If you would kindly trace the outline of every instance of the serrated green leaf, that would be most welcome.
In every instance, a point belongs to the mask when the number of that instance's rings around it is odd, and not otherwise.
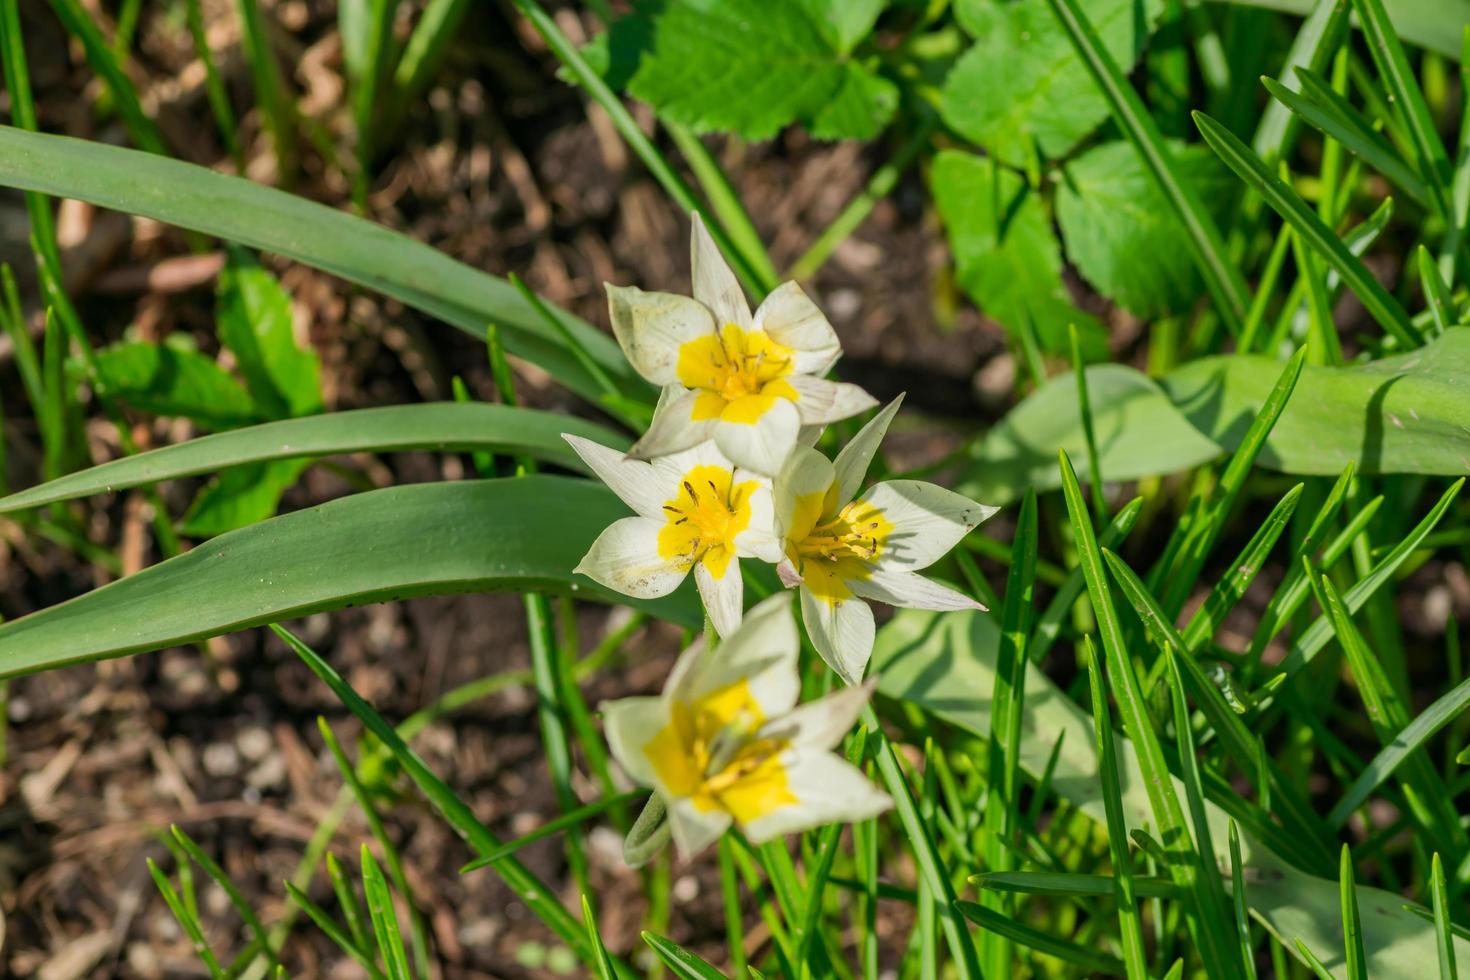
[[[613,598],[606,591],[571,571],[598,534],[628,511],[608,490],[590,481],[547,475],[513,479],[410,485],[359,494],[275,518],[221,536],[202,546],[84,595],[0,626],[0,676],[155,649],[343,606],[426,595],[506,589],[572,592],[587,598]],[[698,626],[701,617],[691,589],[648,603],[616,598],[687,626]]]
[[[824,138],[876,136],[896,105],[896,93],[862,67],[846,60],[838,39],[854,27],[823,23],[804,4],[778,0],[662,0],[644,3],[611,27],[608,43],[608,82],[653,105],[661,115],[699,132],[732,131],[751,139],[766,139],[793,122],[805,123]]]
[[[220,274],[217,290],[217,327],[221,342],[234,353],[247,388],[263,416],[276,419],[314,414],[323,408],[320,390],[320,359],[314,351],[298,347],[293,330],[291,300],[273,276],[246,253],[236,250]]]
[[[878,17],[890,0],[799,0],[836,50],[844,53],[849,52],[871,32]]]
[[[935,203],[947,229],[956,263],[958,282],[985,314],[1017,334],[1029,319],[1046,349],[1061,353],[1069,350],[1068,324],[1077,324],[1084,356],[1093,360],[1106,353],[1106,335],[1099,321],[1075,309],[1062,278],[1060,249],[1040,200],[1013,171],[997,166],[992,159],[949,149],[937,154],[930,176]]]
[[[1125,142],[1107,142],[1091,149],[1066,166],[1056,201],[1056,214],[1069,259],[1100,292],[1135,314],[1146,317],[1185,310],[1200,297],[1200,279],[1190,254],[1187,234],[1133,147]],[[1169,146],[1183,176],[1190,181],[1212,210],[1232,191],[1227,173],[1202,148],[1171,142]]]
[[[946,80],[941,111],[947,124],[1006,163],[1020,167],[1037,149],[1048,158],[1062,157],[1109,116],[1108,104],[1045,0],[1028,0],[1002,5],[992,0],[962,0],[956,6],[961,21],[976,38],[975,44],[959,59]],[[1136,62],[1163,10],[1162,0],[1092,0],[1087,10],[1108,51],[1125,71]]]
[[[111,396],[134,408],[154,415],[186,417],[206,429],[230,428],[256,421],[258,416],[252,400],[236,381],[213,360],[193,350],[169,344],[155,344],[138,341],[125,341],[97,351],[96,366],[99,383],[105,386]]]

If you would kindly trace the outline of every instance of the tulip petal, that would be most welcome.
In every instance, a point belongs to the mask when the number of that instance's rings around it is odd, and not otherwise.
[[[658,541],[663,522],[645,517],[629,517],[615,522],[602,532],[574,571],[584,574],[605,587],[636,598],[650,599],[665,596],[677,588],[689,571],[689,563],[686,557],[665,558],[660,555]]]
[[[901,607],[941,611],[987,609],[984,605],[955,589],[906,570],[880,567],[864,579],[854,579],[847,583],[854,593],[865,598]]]
[[[800,416],[794,403],[786,399],[768,395],[752,395],[731,402],[715,429],[714,440],[724,454],[738,465],[769,476],[776,473],[794,448],[800,425]]]
[[[755,313],[754,325],[780,344],[794,351],[794,371],[800,374],[824,374],[840,356],[841,348],[837,334],[817,306],[793,280],[780,285],[767,296]]]
[[[628,457],[622,452],[608,448],[582,437],[564,433],[563,438],[603,482],[622,500],[641,516],[656,519],[662,519],[662,505],[670,496],[669,488],[649,463]]]
[[[689,705],[711,693],[745,681],[764,718],[775,717],[790,710],[798,700],[800,688],[797,666],[799,639],[788,593],[779,593],[758,604],[745,614],[739,628],[727,636],[716,651],[710,651],[699,641],[682,654],[665,687],[665,697]]]
[[[923,569],[951,550],[969,531],[995,513],[999,508],[978,503],[934,484],[909,480],[896,480],[877,484],[859,498],[877,508],[892,526],[878,560],[884,567],[913,570]]]
[[[744,329],[749,328],[752,322],[749,307],[742,289],[724,257],[708,232],[699,213],[695,211],[692,216],[691,245],[691,260],[694,298],[711,311],[720,327],[730,322]]]
[[[862,487],[872,460],[876,454],[886,433],[902,402],[904,395],[900,394],[875,415],[838,454],[833,464],[839,484],[837,506],[841,507],[851,501]]]
[[[661,788],[656,768],[646,751],[648,745],[669,723],[667,706],[660,697],[633,697],[603,703],[599,706],[603,716],[605,734],[613,756],[633,781],[641,785]]]
[[[873,650],[875,635],[874,616],[866,602],[856,597],[834,600],[818,597],[804,584],[800,589],[803,619],[808,635],[820,656],[848,685],[856,685],[860,682]]]
[[[757,738],[769,737],[787,742],[791,747],[826,750],[835,747],[852,728],[876,685],[876,680],[870,680],[861,685],[847,688],[802,705],[782,716],[766,723],[757,733]]]
[[[667,800],[668,812],[674,843],[680,859],[686,861],[697,855],[717,840],[732,824],[732,818],[723,810],[717,809],[705,811],[700,809],[689,799]]]
[[[743,582],[737,561],[728,561],[717,577],[706,562],[701,561],[695,568],[695,580],[704,607],[716,632],[723,638],[732,635],[741,622],[743,607]]]
[[[685,343],[714,333],[716,325],[709,309],[695,299],[668,293],[644,291],[635,287],[621,287],[608,284],[607,289],[611,322],[616,339],[633,368],[647,380],[658,385],[668,385],[678,381],[676,369],[681,346]]]
[[[647,430],[629,451],[628,455],[641,460],[649,460],[685,451],[711,439],[718,420],[712,417],[699,418],[698,405],[701,395],[697,392],[685,390],[677,386],[667,386]]]
[[[775,533],[773,492],[770,479],[746,470],[736,470],[733,483],[737,486],[747,482],[757,483],[756,489],[749,496],[750,520],[745,529],[736,534],[734,540],[738,557],[750,557],[774,564],[782,560],[783,548]]]
[[[830,381],[817,377],[805,375],[794,375],[786,380],[799,394],[796,403],[803,425],[824,424],[852,417],[876,406],[878,402],[858,385]]]
[[[798,801],[780,808],[744,826],[743,830],[752,844],[760,844],[781,836],[839,821],[852,822],[871,818],[889,809],[893,802],[854,766],[828,751],[811,749],[792,749],[782,756],[789,788],[798,797]]]
[[[774,528],[783,541],[803,541],[821,520],[836,513],[836,497],[832,492],[836,479],[833,464],[817,450],[797,447],[792,453],[774,480],[773,495],[775,503]]]

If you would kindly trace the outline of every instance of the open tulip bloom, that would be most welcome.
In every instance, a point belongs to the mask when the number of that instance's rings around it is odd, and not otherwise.
[[[693,571],[702,601],[716,631],[726,637],[740,624],[743,606],[743,584],[737,559],[755,557],[771,563],[780,559],[780,547],[773,533],[770,480],[735,466],[712,442],[650,461],[635,459],[580,437],[564,434],[564,438],[610,489],[635,511],[635,516],[616,521],[599,536],[575,570],[622,594],[647,599],[668,595]]]
[[[698,640],[682,653],[660,697],[629,698],[602,704],[606,733],[614,757],[635,781],[653,788],[667,804],[673,839],[681,857],[690,858],[718,838],[734,822],[754,844],[837,821],[864,820],[888,809],[892,802],[861,771],[831,751],[851,728],[871,692],[867,687],[850,688],[797,708],[799,639],[788,595],[778,594],[753,607],[740,627],[714,651]]]
[[[862,388],[821,378],[842,353],[832,326],[796,283],[786,282],[771,293],[752,316],[742,290],[696,212],[693,218],[692,247],[693,297],[607,285],[612,328],[634,370],[665,390],[648,431],[629,453],[644,460],[675,453],[712,439],[731,461],[756,472],[774,476],[795,446],[802,426],[817,426],[853,416],[877,404]]]
[[[859,683],[872,652],[875,633],[873,613],[865,600],[875,600],[896,606],[935,610],[984,609],[982,605],[962,593],[916,574],[950,551],[963,536],[998,510],[929,483],[906,480],[881,482],[857,497],[869,465],[901,400],[897,399],[871,420],[837,457],[835,464],[813,448],[798,447],[774,482],[776,526],[785,554],[777,569],[785,585],[799,585],[803,619],[814,648],[849,685]]]

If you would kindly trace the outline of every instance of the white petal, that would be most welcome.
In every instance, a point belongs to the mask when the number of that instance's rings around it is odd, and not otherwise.
[[[839,821],[855,822],[876,816],[893,806],[891,799],[874,785],[860,770],[830,752],[811,749],[795,749],[783,756],[789,788],[799,800],[750,823],[743,828],[750,841],[757,844],[785,835]]]
[[[934,484],[909,480],[896,480],[878,484],[862,495],[861,499],[879,509],[892,528],[883,542],[878,562],[887,567],[914,570],[923,569],[951,550],[965,534],[996,512],[1000,508],[980,504]]]
[[[799,431],[797,445],[804,448],[814,448],[826,429],[826,425],[803,425]]]
[[[855,685],[860,682],[873,650],[875,629],[872,611],[864,600],[856,597],[830,602],[814,595],[804,584],[800,589],[802,613],[807,632],[816,650],[846,684]]]
[[[777,342],[796,351],[794,370],[802,374],[824,374],[841,354],[839,338],[822,312],[793,280],[779,286],[767,296],[755,313],[754,324]]]
[[[851,730],[877,683],[871,680],[861,685],[848,688],[802,705],[785,715],[767,722],[758,733],[758,737],[769,737],[784,740],[793,747],[817,749],[831,749]]]
[[[633,697],[603,703],[600,707],[603,714],[605,736],[614,757],[635,783],[645,786],[659,786],[657,771],[645,750],[650,741],[670,723],[667,708],[662,699],[655,697]]]
[[[738,465],[766,475],[775,475],[794,448],[800,425],[800,418],[796,405],[787,399],[776,397],[754,423],[720,420],[715,429],[714,440],[724,454]]]
[[[671,386],[665,388],[648,429],[629,451],[628,455],[641,460],[650,460],[687,450],[711,439],[716,425],[716,419],[695,420],[692,414],[698,395],[681,387]]]
[[[835,382],[808,375],[793,375],[786,380],[798,393],[797,407],[804,425],[824,424],[852,417],[876,406],[878,402],[863,389],[853,384]]]
[[[782,560],[783,548],[775,533],[773,495],[770,479],[746,470],[737,470],[734,477],[734,486],[747,482],[756,482],[758,486],[749,499],[751,513],[749,525],[736,535],[734,541],[738,557],[751,557],[773,564]]]
[[[732,560],[726,564],[722,576],[716,578],[705,563],[701,562],[695,566],[695,579],[702,602],[716,632],[722,637],[729,637],[739,627],[743,610],[743,583],[738,561]]]
[[[645,461],[627,458],[624,453],[600,445],[582,437],[564,433],[563,438],[605,484],[637,513],[645,517],[657,519],[662,517],[662,504],[673,495],[666,481],[662,481],[651,465]]]
[[[731,826],[732,818],[723,810],[700,811],[688,798],[667,801],[673,839],[680,859],[686,861],[694,857],[716,841]]]
[[[773,494],[775,505],[775,531],[783,541],[799,541],[805,539],[816,524],[836,514],[836,496],[831,492],[836,479],[832,463],[816,449],[796,448],[774,481]]]
[[[689,569],[687,558],[665,559],[658,554],[658,535],[665,522],[642,517],[631,517],[617,521],[604,530],[574,570],[586,575],[607,588],[636,598],[651,599],[669,594],[683,581]]]
[[[660,386],[677,382],[677,366],[680,348],[684,343],[713,333],[716,327],[710,310],[694,299],[669,293],[643,291],[635,287],[620,287],[607,284],[611,323],[615,336],[634,369],[647,380]]]
[[[987,609],[984,605],[955,589],[923,577],[912,571],[880,567],[866,579],[853,579],[847,583],[853,592],[865,598],[901,607],[941,611]]]
[[[703,466],[711,466],[735,472],[735,466],[713,441],[705,441],[683,450],[653,459],[651,463],[662,484],[669,487],[671,497],[691,469]]]
[[[787,713],[796,702],[801,688],[797,668],[799,639],[788,593],[780,593],[761,602],[745,614],[739,627],[726,637],[716,651],[708,652],[701,644],[682,655],[666,688],[666,697],[686,703],[742,680],[747,681],[751,693],[766,718]]]
[[[885,435],[904,398],[901,393],[872,418],[839,453],[833,463],[839,483],[838,507],[851,501],[862,487],[872,460],[876,454]]]
[[[691,257],[694,297],[714,314],[718,327],[730,322],[743,328],[749,328],[752,318],[742,289],[722,254],[705,227],[699,212],[695,210],[692,214]]]

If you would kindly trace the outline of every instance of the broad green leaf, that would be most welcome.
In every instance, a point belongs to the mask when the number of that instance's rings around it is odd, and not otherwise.
[[[991,0],[960,0],[956,8],[961,21],[976,42],[956,63],[946,80],[941,110],[947,124],[1009,165],[1022,166],[1031,158],[1037,148],[1048,158],[1061,158],[1108,117],[1109,105],[1045,0],[1023,0],[1005,5]],[[1092,0],[1087,11],[1109,52],[1125,71],[1137,61],[1164,7],[1162,0]]]
[[[608,37],[609,82],[653,106],[666,118],[699,132],[732,131],[751,139],[766,139],[790,123],[803,122],[824,138],[845,137],[867,139],[877,135],[897,104],[893,86],[876,78],[867,69],[847,60],[839,42],[861,21],[861,10],[850,23],[827,23],[815,16],[809,4],[778,0],[669,0],[640,3],[632,14],[614,23]],[[834,113],[828,106],[835,99],[842,104]]]
[[[1421,349],[1368,363],[1342,367],[1306,366],[1293,398],[1274,427],[1258,460],[1261,465],[1297,475],[1335,475],[1352,461],[1360,474],[1399,473],[1463,475],[1470,459],[1470,432],[1465,427],[1465,407],[1470,396],[1470,328],[1453,328]],[[1282,365],[1262,356],[1209,358],[1196,361],[1163,378],[1163,388],[1192,424],[1221,445],[1234,447],[1273,386]]]
[[[1162,387],[1141,373],[1123,365],[1103,364],[1088,367],[1087,375],[1100,467],[1106,481],[1127,480],[1194,467],[1222,455],[1223,447],[1199,431],[1175,408]],[[1027,485],[1043,490],[1059,486],[1056,455],[1059,448],[1080,459],[1088,449],[1079,412],[1075,379],[1068,373],[1053,377],[1014,408],[974,446],[971,465],[958,490],[975,499],[993,502],[1015,500]]]
[[[294,459],[232,467],[222,472],[218,478],[202,489],[192,502],[183,519],[182,532],[192,537],[211,537],[275,516],[282,495],[291,487],[310,464],[309,460]]]
[[[931,170],[932,193],[952,244],[958,282],[984,313],[1018,335],[1030,321],[1045,348],[1057,353],[1069,350],[1068,324],[1078,324],[1084,356],[1094,360],[1106,353],[1106,336],[1100,322],[1075,308],[1061,276],[1062,261],[1059,247],[1040,199],[1016,174],[986,158],[955,150],[940,151]]]
[[[76,598],[0,626],[0,676],[25,673],[67,664],[151,650],[344,606],[426,595],[509,589],[571,592],[593,599],[615,598],[686,626],[698,626],[701,617],[691,589],[646,604],[617,597],[571,572],[597,534],[629,511],[608,491],[594,482],[547,475],[514,479],[409,485],[354,495],[227,533],[193,550]]]
[[[273,276],[244,251],[233,250],[229,262],[220,274],[217,290],[217,327],[221,342],[234,353],[247,387],[264,417],[277,419],[311,414],[321,411],[320,359],[314,351],[298,347],[294,333],[291,300]]]
[[[156,344],[138,341],[126,341],[96,351],[97,377],[112,397],[138,410],[157,415],[187,417],[206,429],[228,428],[256,421],[259,416],[250,397],[230,375],[213,360],[194,350],[171,344]]]
[[[350,214],[239,178],[150,154],[97,143],[0,127],[0,185],[82,200],[101,206],[148,217],[291,258],[395,298],[483,340],[488,323],[502,327],[508,350],[543,367],[569,389],[597,401],[602,390],[567,348],[566,342],[507,281],[465,265],[424,244]],[[625,393],[652,401],[652,390],[633,373],[612,338],[562,310],[555,312],[574,340],[616,380]]]
[[[890,0],[800,0],[812,19],[836,49],[844,53],[849,52],[871,32],[878,17]]]
[[[911,703],[982,739],[990,732],[989,697],[997,667],[999,631],[992,617],[982,612],[937,613],[902,610],[878,634],[872,671],[880,677],[879,694]],[[1100,824],[1105,820],[1091,718],[1041,671],[1027,671],[1021,765],[1039,778],[1059,741],[1051,788]],[[1325,950],[1342,948],[1338,882],[1304,873],[1265,848],[1247,833],[1240,834],[1251,914],[1286,945],[1301,936],[1311,948]],[[1438,961],[1434,925],[1405,909],[1401,896],[1361,885],[1357,888],[1370,976],[1384,980],[1419,980],[1436,975]],[[1132,745],[1119,736],[1117,756],[1124,809],[1130,826],[1152,824],[1150,807]],[[1213,803],[1205,805],[1221,865],[1227,863],[1228,816]],[[1470,942],[1456,937],[1453,944],[1462,970],[1470,967]]]
[[[1470,395],[1470,328],[1454,327],[1415,352],[1343,367],[1305,366],[1293,397],[1270,433],[1256,464],[1294,475],[1336,475],[1351,462],[1361,474],[1410,473],[1451,476],[1465,474],[1470,460],[1470,432],[1463,427],[1464,407]],[[1199,465],[1236,448],[1279,377],[1283,363],[1261,355],[1212,357],[1194,361],[1156,382],[1124,365],[1093,365],[1087,370],[1102,473],[1109,482],[1172,473]],[[959,489],[974,498],[1000,503],[1017,499],[1025,486],[1057,487],[1055,455],[1060,448],[1079,458],[1087,448],[1071,375],[1057,375],[1025,399],[977,443]]]
[[[585,466],[560,436],[567,431],[616,448],[626,448],[628,440],[608,430],[574,417],[528,409],[477,403],[433,403],[359,410],[272,422],[212,435],[105,463],[0,499],[0,514],[58,501],[223,470],[244,464],[362,452],[391,452],[417,449],[437,451],[482,451],[507,454],[524,453],[541,460],[582,470]]]
[[[1185,230],[1134,148],[1126,142],[1107,142],[1090,149],[1067,166],[1056,199],[1056,214],[1069,259],[1099,291],[1141,318],[1182,311],[1200,299],[1200,281]],[[1182,174],[1214,210],[1234,189],[1225,171],[1203,148],[1170,142],[1170,149]]]

